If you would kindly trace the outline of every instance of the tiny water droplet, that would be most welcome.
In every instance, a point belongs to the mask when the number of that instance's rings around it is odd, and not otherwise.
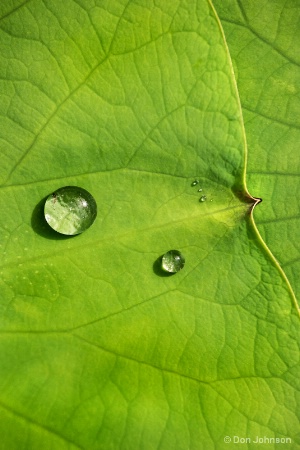
[[[92,225],[97,215],[97,206],[95,200],[89,192],[82,188],[75,186],[66,186],[59,189],[53,193],[47,198],[44,209],[45,218],[50,227],[59,233],[66,235],[76,235],[82,233]]]
[[[199,191],[197,192],[202,192],[203,189],[201,188],[197,190]]]
[[[202,197],[201,195],[200,202],[205,202],[207,198],[204,194]]]
[[[162,269],[167,272],[172,273],[176,273],[180,271],[184,266],[185,262],[185,259],[181,253],[177,250],[171,250],[169,251],[163,255],[162,260]]]
[[[191,184],[191,186],[197,186],[195,185],[199,184],[199,180],[194,180]]]

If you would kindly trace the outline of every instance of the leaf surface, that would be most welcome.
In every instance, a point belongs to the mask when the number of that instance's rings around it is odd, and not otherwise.
[[[215,3],[225,31],[227,41],[234,63],[242,106],[249,151],[247,175],[248,185],[251,192],[263,198],[264,204],[255,210],[255,221],[262,236],[273,252],[287,276],[298,299],[300,295],[300,281],[299,277],[300,261],[299,237],[300,239],[299,214],[300,203],[298,194],[300,179],[299,153],[300,125],[299,117],[300,105],[299,87],[300,83],[300,60],[299,53],[300,39],[299,26],[300,10],[298,2],[291,0],[287,1],[244,2],[217,1]]]
[[[224,436],[291,438],[297,449],[298,369],[299,318],[287,282],[256,232],[250,213],[255,201],[247,192],[244,181],[245,163],[244,130],[234,77],[220,25],[211,5],[204,1],[47,1],[33,0],[25,2],[11,1],[0,7],[1,89],[1,252],[1,362],[0,375],[1,445],[4,450],[46,449],[225,449]],[[77,185],[90,191],[98,203],[98,219],[88,231],[74,238],[61,237],[47,228],[43,218],[44,197],[63,185]],[[174,276],[164,276],[159,266],[160,257],[171,248],[181,250],[187,260],[184,269]],[[202,194],[207,196],[206,202],[198,202]],[[195,179],[201,181],[196,187],[190,186]]]

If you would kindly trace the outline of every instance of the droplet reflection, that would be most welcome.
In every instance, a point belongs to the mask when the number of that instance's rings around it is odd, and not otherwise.
[[[184,266],[185,262],[185,259],[181,253],[177,250],[171,250],[169,251],[163,255],[162,260],[162,269],[167,272],[172,273],[176,273],[180,271]]]
[[[95,200],[89,192],[82,188],[75,186],[65,186],[50,194],[45,202],[44,211],[45,218],[50,227],[59,233],[66,235],[76,235],[82,233],[90,227],[94,221],[97,215],[97,206]]]

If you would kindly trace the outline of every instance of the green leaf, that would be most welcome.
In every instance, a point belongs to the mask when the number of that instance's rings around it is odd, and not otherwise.
[[[231,55],[234,62],[240,96],[242,105],[249,151],[248,167],[247,172],[248,186],[251,192],[263,198],[264,204],[255,211],[255,221],[262,236],[280,263],[289,279],[297,297],[300,298],[300,279],[298,275],[300,267],[300,254],[299,241],[300,237],[299,216],[300,201],[298,195],[300,183],[299,151],[300,103],[299,89],[300,77],[300,59],[299,54],[300,36],[298,24],[300,16],[299,2],[292,0],[264,1],[262,5],[258,0],[250,2],[242,1],[215,1],[225,32]]]
[[[85,0],[49,1],[33,0],[25,2],[12,1],[0,6],[1,134],[1,285],[0,379],[1,445],[4,450],[77,449],[228,449],[225,437],[256,440],[256,436],[292,441],[293,448],[298,448],[299,318],[292,293],[284,276],[255,229],[251,213],[255,200],[248,194],[245,184],[244,130],[234,76],[221,28],[212,6],[205,1],[137,0],[123,1]],[[50,231],[43,218],[43,203],[48,194],[64,185],[76,185],[88,190],[98,202],[98,218],[89,230],[74,238],[66,238]],[[187,262],[178,274],[166,277],[159,267],[160,257],[171,248],[182,252]],[[199,203],[200,195],[206,195],[207,201]],[[198,186],[190,186],[195,179],[201,180]],[[240,441],[235,448],[246,448]]]

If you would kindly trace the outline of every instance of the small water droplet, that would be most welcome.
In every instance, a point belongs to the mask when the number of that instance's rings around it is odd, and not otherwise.
[[[176,273],[181,270],[184,266],[185,262],[185,259],[181,253],[177,250],[171,250],[169,251],[163,255],[162,260],[162,269],[167,272],[172,273]]]
[[[200,201],[201,202],[205,202],[207,199],[206,195],[202,195],[204,196],[201,196]]]
[[[191,184],[191,186],[197,186],[195,185],[199,184],[199,180],[195,179],[197,180],[194,180]]]
[[[202,192],[203,189],[201,188],[197,190],[199,191],[197,192]]]
[[[82,233],[92,225],[97,215],[97,206],[95,200],[89,192],[82,188],[74,186],[65,186],[56,191],[47,198],[44,209],[45,218],[48,224],[56,231],[62,234],[69,235],[76,235]]]

